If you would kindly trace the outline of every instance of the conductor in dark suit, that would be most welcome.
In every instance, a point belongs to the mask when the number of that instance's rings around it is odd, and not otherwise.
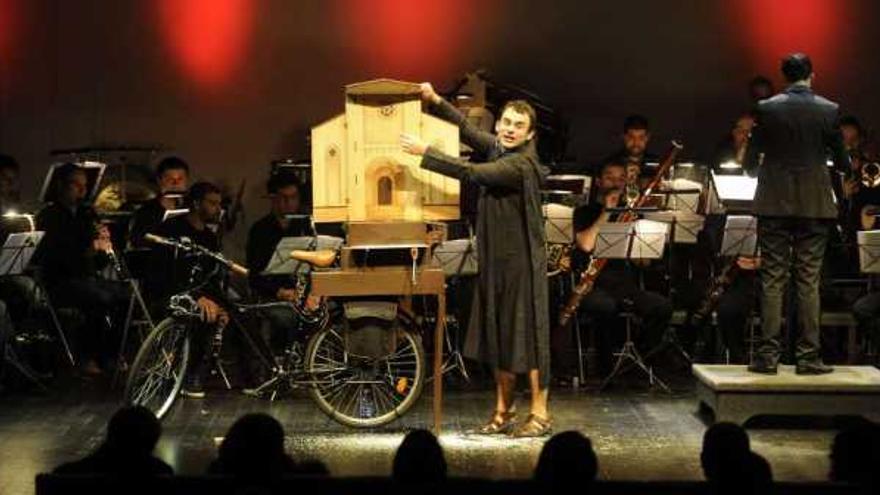
[[[758,217],[758,235],[762,261],[760,272],[763,292],[761,306],[763,320],[761,345],[748,369],[753,372],[776,374],[780,352],[780,333],[783,297],[793,266],[800,331],[796,349],[796,373],[801,374],[822,374],[831,372],[832,368],[823,363],[820,356],[819,299],[820,272],[831,225],[838,214],[826,160],[830,154],[838,171],[847,171],[849,164],[839,128],[839,112],[837,104],[815,94],[811,88],[814,75],[809,57],[803,53],[790,54],[782,60],[782,73],[790,85],[782,92],[757,104],[757,119],[746,156],[746,168],[750,175],[757,174],[758,182],[754,203],[755,213]]]

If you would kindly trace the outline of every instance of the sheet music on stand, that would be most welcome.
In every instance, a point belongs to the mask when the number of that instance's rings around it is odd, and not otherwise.
[[[29,264],[38,246],[45,234],[45,231],[32,231],[34,232],[16,233],[9,234],[4,244],[0,253],[0,276],[14,275],[18,275],[22,274]]]
[[[666,184],[673,190],[683,192],[674,192],[669,195],[666,206],[670,209],[678,211],[687,211],[693,213],[698,213],[703,186],[701,183],[687,179],[681,178],[676,178]]]
[[[296,273],[307,273],[310,269],[310,264],[289,258],[291,251],[296,250],[314,251],[327,249],[337,250],[344,244],[344,239],[335,236],[320,235],[316,236],[308,236],[286,237],[282,238],[277,245],[271,259],[262,274],[267,275],[288,275]]]
[[[593,256],[597,258],[622,259],[628,258],[630,244],[633,233],[633,228],[634,222],[615,222],[601,225],[597,234],[595,246],[593,252]]]
[[[757,251],[757,218],[749,215],[728,215],[726,219],[723,236],[722,245],[720,253],[721,256],[747,256],[752,257],[756,255]]]
[[[548,243],[559,244],[570,244],[574,238],[573,219],[574,208],[566,205],[555,203],[542,204],[542,209],[545,221],[545,225],[546,239]]]
[[[861,273],[872,274],[880,273],[880,230],[871,230],[869,231],[857,231],[857,242],[859,254],[859,264]]]
[[[479,271],[479,262],[476,239],[467,238],[444,241],[434,249],[432,255],[435,262],[443,269],[444,273],[447,277],[476,275]]]
[[[645,219],[635,221],[629,257],[633,259],[658,259],[662,258],[667,238],[669,234],[669,224]]]
[[[756,177],[752,177],[745,175],[718,175],[713,171],[711,175],[712,194],[710,194],[710,198],[715,205],[710,209],[710,213],[717,213],[722,211],[726,208],[730,208],[742,210],[749,209],[754,198],[758,182]]]
[[[608,223],[601,225],[598,232],[594,249],[593,256],[597,258],[620,259],[658,259],[662,257],[668,235],[669,227],[666,223],[647,220],[640,220],[633,222]]]
[[[676,210],[672,211],[668,211],[646,212],[644,215],[645,219],[664,223],[672,226],[672,242],[678,244],[696,244],[698,239],[699,232],[702,231],[705,221],[705,216],[686,210]]]
[[[165,210],[162,221],[166,221],[173,218],[189,213],[189,208],[182,208],[180,209],[173,209]]]

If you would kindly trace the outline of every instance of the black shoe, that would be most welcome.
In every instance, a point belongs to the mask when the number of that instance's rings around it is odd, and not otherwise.
[[[748,367],[748,371],[755,373],[771,375],[776,375],[778,372],[778,360],[770,357],[756,356]]]
[[[835,370],[831,366],[824,364],[821,359],[815,359],[817,360],[799,361],[796,365],[796,374],[801,375],[819,375],[832,373]]]

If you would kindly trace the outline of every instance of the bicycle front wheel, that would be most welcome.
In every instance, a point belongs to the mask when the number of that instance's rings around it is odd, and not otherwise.
[[[166,318],[148,335],[137,354],[129,374],[125,390],[125,401],[131,405],[140,405],[150,410],[160,419],[168,412],[180,392],[188,365],[190,348],[189,325],[185,320]]]

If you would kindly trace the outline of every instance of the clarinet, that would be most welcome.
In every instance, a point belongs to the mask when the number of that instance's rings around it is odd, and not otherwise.
[[[740,268],[737,262],[737,255],[729,264],[727,264],[718,276],[714,277],[710,286],[707,290],[706,295],[700,305],[690,316],[687,326],[702,327],[707,318],[714,310],[723,295],[738,276]]]
[[[581,276],[578,283],[573,289],[572,293],[559,315],[559,327],[565,327],[576,312],[583,298],[592,291],[596,280],[607,263],[607,258],[592,258]],[[627,222],[635,219],[636,214],[633,210],[643,206],[654,189],[659,185],[663,178],[670,170],[683,146],[673,139],[670,149],[664,157],[655,175],[640,195],[632,204],[629,209],[618,216],[616,222]]]
[[[124,268],[113,247],[112,238],[108,240],[110,245],[108,250],[105,253],[109,259],[115,273],[116,273],[120,280],[125,280],[126,276]],[[86,213],[89,217],[93,230],[92,240],[99,239],[101,227],[106,227],[101,221],[97,212],[92,206],[87,205],[82,207],[86,209]]]

